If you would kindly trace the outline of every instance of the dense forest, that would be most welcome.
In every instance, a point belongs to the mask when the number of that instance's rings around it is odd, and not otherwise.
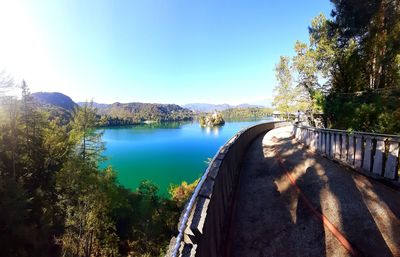
[[[191,184],[183,183],[170,188],[171,197],[160,197],[157,186],[148,181],[143,181],[137,189],[133,191],[118,185],[115,171],[110,167],[99,169],[99,163],[104,159],[101,155],[104,148],[99,130],[95,129],[97,116],[95,108],[88,103],[80,107],[75,106],[70,119],[64,120],[51,113],[33,98],[25,82],[17,86],[9,76],[2,74],[0,81],[0,236],[1,256],[159,256],[164,253],[171,237],[175,234],[180,213],[186,200],[190,195],[197,181]],[[7,92],[14,92],[16,88],[21,89],[22,93],[20,97],[7,96]]]
[[[154,122],[177,121],[185,121],[192,120],[193,114],[190,110],[186,109],[174,104],[159,104],[137,103],[114,103],[103,108],[99,108],[98,111],[99,115],[101,115],[100,124],[103,124],[107,126],[124,123],[135,124],[147,121]]]
[[[274,107],[283,113],[293,113],[300,110],[307,114],[310,124],[315,125],[314,115],[323,113],[325,126],[342,129],[387,133],[400,133],[400,71],[400,0],[357,0],[353,1],[337,0],[331,0],[333,8],[330,19],[321,14],[313,19],[309,28],[309,43],[296,41],[294,48],[296,55],[292,57],[282,56],[275,69],[278,82],[275,92]]]
[[[268,116],[272,116],[273,112],[272,108],[263,107],[265,108],[257,107],[252,107],[248,108],[230,108],[225,110],[221,112],[222,115],[225,120],[234,120],[253,119],[257,119],[264,118]]]
[[[62,117],[66,120],[70,118],[71,114],[75,107],[90,104],[96,109],[96,118],[98,126],[118,126],[139,124],[145,122],[155,122],[178,121],[188,121],[193,119],[193,115],[192,111],[174,104],[129,103],[123,103],[103,104],[87,102],[76,103],[69,97],[61,93],[55,92],[38,92],[32,94],[33,98],[44,108],[45,108],[56,117]]]

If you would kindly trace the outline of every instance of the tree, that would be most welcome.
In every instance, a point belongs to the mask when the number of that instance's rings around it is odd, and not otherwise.
[[[31,96],[27,84],[23,81],[20,87],[22,94],[20,98],[6,96],[0,91],[0,234],[1,256],[86,256],[118,256],[122,255],[147,256],[161,256],[168,245],[169,239],[174,235],[182,208],[183,200],[172,199],[158,194],[158,186],[148,181],[143,182],[135,192],[119,185],[116,174],[110,166],[104,169],[99,168],[103,146],[101,135],[95,128],[97,118],[93,105],[89,104],[75,110],[71,120],[64,121],[62,117],[40,106]],[[4,82],[11,80],[0,78],[0,90]],[[18,87],[12,81],[10,93]],[[190,194],[191,186],[189,186],[185,193]]]
[[[333,11],[333,23],[340,33],[339,39],[342,45],[349,45],[349,42],[355,41],[357,46],[356,51],[359,67],[363,69],[368,83],[364,86],[371,89],[384,88],[399,82],[398,71],[396,65],[396,59],[400,52],[400,1],[396,0],[357,0],[353,1],[335,0],[331,0],[335,7]]]
[[[70,137],[71,141],[77,145],[77,152],[81,157],[85,161],[89,161],[96,165],[99,160],[104,149],[104,145],[101,140],[102,134],[100,131],[96,130],[96,110],[93,106],[93,102],[89,103],[85,103],[82,107],[76,107],[72,117]]]
[[[174,200],[181,208],[186,203],[191,196],[197,185],[200,179],[200,178],[189,184],[185,181],[182,181],[180,185],[171,185],[169,189],[169,193],[171,196],[172,200]]]
[[[296,111],[295,100],[295,96],[293,84],[293,78],[292,71],[290,65],[290,58],[285,56],[281,56],[278,64],[276,65],[275,70],[276,78],[278,82],[277,86],[275,88],[275,96],[273,100],[273,105],[277,110],[286,115],[286,118],[289,118],[289,114]]]
[[[322,14],[313,19],[309,28],[310,42],[306,43],[296,42],[295,47],[296,54],[293,58],[291,67],[297,84],[299,109],[304,108],[310,114],[312,122],[313,113],[324,111],[326,125],[341,129],[354,129],[374,132],[399,133],[399,129],[396,125],[400,112],[399,107],[398,89],[400,82],[400,0],[355,0],[351,1],[339,0],[331,0],[334,6],[331,19],[328,19]],[[289,97],[284,95],[285,90],[282,90],[281,98]]]
[[[93,255],[98,256],[117,256],[118,248],[117,243],[119,239],[116,233],[115,223],[111,218],[110,213],[111,199],[105,190],[110,182],[106,176],[94,169],[92,165],[87,163],[79,156],[68,161],[59,173],[57,179],[57,186],[59,198],[58,204],[61,209],[65,210],[65,232],[57,239],[62,248],[62,254],[65,256],[83,256],[88,257]]]

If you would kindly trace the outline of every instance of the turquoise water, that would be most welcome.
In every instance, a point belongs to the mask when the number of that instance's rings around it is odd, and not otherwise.
[[[227,122],[223,127],[215,128],[201,128],[198,123],[181,123],[173,122],[158,124],[146,124],[127,127],[122,127],[108,128],[104,129],[103,141],[105,142],[106,149],[103,155],[109,159],[103,163],[102,166],[111,165],[117,171],[119,183],[128,188],[136,189],[140,181],[145,180],[150,180],[159,186],[161,194],[165,194],[170,184],[178,184],[183,181],[192,182],[201,176],[207,166],[206,161],[214,156],[220,147],[236,133],[241,129],[266,120],[238,122]]]

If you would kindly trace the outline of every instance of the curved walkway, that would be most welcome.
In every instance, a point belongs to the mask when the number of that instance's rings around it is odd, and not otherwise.
[[[232,223],[228,243],[227,256],[240,257],[288,256],[400,256],[400,192],[337,164],[306,149],[292,139],[289,126],[273,130],[257,138],[248,150],[238,187]]]

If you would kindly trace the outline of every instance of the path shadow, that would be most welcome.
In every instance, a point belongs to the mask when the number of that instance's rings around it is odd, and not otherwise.
[[[262,142],[263,135],[254,141],[248,151],[242,171],[237,198],[237,203],[233,221],[231,225],[231,242],[229,256],[260,256],[264,257],[269,256],[325,256],[324,230],[322,221],[314,219],[305,206],[301,203],[297,204],[298,197],[295,189],[290,187],[288,190],[283,191],[276,182],[282,175],[282,171],[280,165],[274,157],[264,157]],[[314,176],[313,172],[309,171],[308,176]],[[296,215],[296,207],[299,208]]]
[[[269,145],[263,146],[263,135],[256,139],[250,147],[247,153],[242,171],[238,189],[237,200],[231,232],[230,256],[324,256],[334,253],[338,256],[351,256],[324,226],[321,219],[317,219],[305,202],[299,196],[298,191],[288,178],[273,152],[277,151],[283,160],[284,166],[294,177],[297,185],[316,210],[327,216],[331,223],[335,224],[345,237],[362,256],[394,256],[381,233],[389,233],[380,230],[374,219],[379,219],[376,213],[372,213],[366,204],[368,200],[360,191],[356,184],[353,171],[344,168],[338,164],[304,149],[302,145],[293,141],[291,137],[283,138],[273,138],[273,146]],[[384,190],[373,181],[369,190],[373,190],[379,200],[384,201],[396,216],[398,222],[400,207]],[[391,235],[399,236],[400,230],[397,222],[389,225]]]
[[[283,140],[282,147],[283,155],[286,151],[290,151],[291,147],[298,149],[303,148],[302,153],[295,153],[287,156],[296,163],[302,162],[300,158],[309,160],[313,160],[313,170],[318,169],[318,177],[324,176],[326,181],[325,187],[319,188],[324,190],[327,198],[322,197],[322,201],[328,201],[325,205],[331,207],[335,211],[327,211],[327,213],[335,213],[332,219],[335,223],[340,225],[339,229],[356,249],[361,256],[394,256],[389,248],[384,238],[380,229],[376,224],[375,219],[381,219],[378,215],[374,217],[371,213],[362,194],[356,184],[354,176],[359,176],[355,172],[329,160],[308,151],[300,143],[295,143],[289,139],[285,139],[288,141]],[[316,193],[315,189],[309,190],[307,186],[298,184],[306,195],[313,199],[312,195]],[[311,179],[299,177],[299,181]],[[307,176],[307,171],[304,176]]]

